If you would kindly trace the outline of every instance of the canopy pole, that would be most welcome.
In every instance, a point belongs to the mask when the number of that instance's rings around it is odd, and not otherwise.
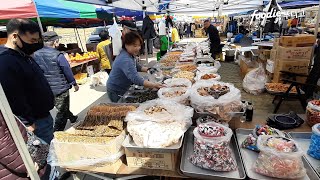
[[[146,39],[145,42],[145,51],[146,63],[148,63],[148,39]],[[144,5],[144,1],[142,1],[143,3],[143,8],[142,6],[143,12],[143,19],[147,16],[146,13],[146,7]]]
[[[32,1],[35,6],[37,17],[37,21],[40,28],[41,33],[43,34],[44,32],[43,28],[39,15],[37,8],[37,6],[34,0],[32,0]]]
[[[317,16],[315,28],[315,33],[314,31],[315,35],[316,39],[318,35],[318,31],[320,19],[320,4],[319,2],[319,7]]]
[[[79,34],[77,27],[76,29],[75,27],[77,35],[79,39],[80,44],[83,52],[85,51]]]

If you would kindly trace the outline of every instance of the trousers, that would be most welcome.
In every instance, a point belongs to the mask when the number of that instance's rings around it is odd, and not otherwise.
[[[57,114],[55,120],[54,127],[54,131],[62,131],[64,130],[68,119],[69,119],[74,116],[70,110],[69,111],[70,105],[70,98],[69,91],[67,91],[55,97],[55,106],[57,110]]]

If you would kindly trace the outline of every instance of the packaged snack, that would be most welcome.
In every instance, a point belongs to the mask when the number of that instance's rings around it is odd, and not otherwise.
[[[312,132],[311,141],[311,142],[307,153],[314,158],[320,160],[320,123],[316,124],[312,127],[313,134]]]
[[[259,152],[259,150],[257,146],[257,140],[260,135],[271,135],[280,136],[284,137],[284,134],[280,131],[277,129],[271,127],[267,125],[256,125],[256,126],[251,134],[248,135],[246,139],[245,139],[241,145],[242,148],[246,148],[254,151]]]
[[[312,126],[318,123],[320,123],[320,100],[313,100],[309,102],[307,107],[306,112],[307,117],[306,121],[310,127],[311,126]]]
[[[293,179],[303,178],[306,174],[306,170],[304,167],[301,157],[303,156],[303,152],[297,145],[294,141],[283,137],[279,137],[266,135],[260,135],[258,139],[257,145],[260,150],[259,156],[255,163],[253,167],[256,172],[263,175],[276,178]]]
[[[232,152],[229,146],[230,140],[233,134],[231,129],[220,124],[213,122],[201,124],[193,130],[194,136],[194,154],[188,157],[192,164],[201,168],[208,169],[216,171],[232,171],[237,169],[237,165],[233,157]]]

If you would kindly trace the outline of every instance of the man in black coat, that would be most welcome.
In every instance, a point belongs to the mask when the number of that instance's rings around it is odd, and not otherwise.
[[[221,41],[220,40],[219,32],[216,27],[211,24],[209,20],[205,20],[204,23],[204,27],[206,31],[206,32],[209,36],[210,44],[210,49],[211,55],[213,59],[216,59],[216,55],[220,54],[221,51],[220,46]]]
[[[143,39],[145,39],[147,40],[147,44],[148,54],[153,54],[153,40],[156,36],[155,28],[154,27],[154,23],[150,18],[149,16],[146,16],[143,21],[142,32]]]

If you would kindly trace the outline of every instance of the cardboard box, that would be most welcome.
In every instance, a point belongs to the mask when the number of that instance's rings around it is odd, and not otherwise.
[[[242,78],[243,79],[247,73],[254,69],[258,67],[258,66],[257,62],[252,62],[250,59],[246,58],[244,58],[243,55],[241,59],[240,57],[240,75]],[[248,63],[249,62],[251,63]]]
[[[266,70],[270,73],[274,73],[275,63],[275,62],[269,59],[268,58],[266,65]]]
[[[74,168],[66,168],[70,171],[83,171],[96,172],[112,174],[116,174],[122,165],[123,163],[121,158],[114,163],[110,164],[106,163],[102,163],[89,166],[86,166]],[[123,157],[124,159],[124,156]]]
[[[311,61],[307,60],[304,61],[300,60],[278,60],[276,64],[276,70],[279,71],[284,71],[303,74],[308,74],[309,62]]]
[[[273,45],[273,49],[275,49],[279,46],[280,40],[279,38],[275,38],[274,41]]]
[[[276,49],[272,49],[270,52],[270,60],[275,61],[276,61],[277,57],[277,50]]]
[[[277,49],[277,58],[280,59],[284,59],[289,60],[293,59],[298,60],[296,59],[306,60],[310,60],[312,55],[313,49],[313,47],[291,47],[291,48],[279,46]]]
[[[280,39],[280,45],[286,47],[307,47],[312,46],[314,45],[316,41],[316,37],[313,35],[296,35],[294,36],[282,36]]]
[[[282,73],[281,73],[278,71],[276,71],[273,76],[272,82],[275,83],[282,83],[282,82],[281,80],[286,78],[286,76]],[[304,83],[306,82],[307,77],[298,77],[297,75],[296,80],[297,82]]]

